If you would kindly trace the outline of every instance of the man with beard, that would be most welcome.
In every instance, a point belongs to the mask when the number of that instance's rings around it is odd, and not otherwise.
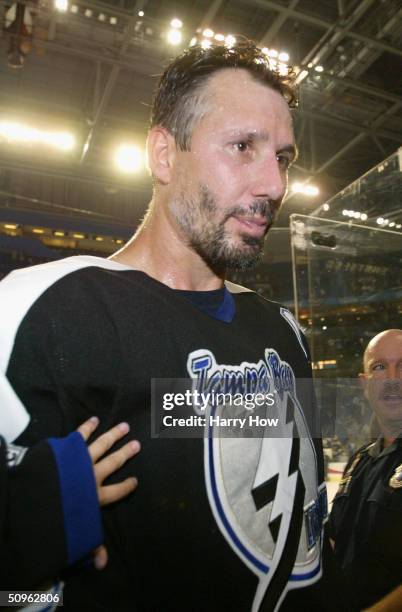
[[[402,426],[402,329],[390,329],[376,335],[369,343],[364,354],[364,373],[360,375],[363,381],[365,395],[371,407],[381,434],[376,441],[361,448],[349,460],[333,505],[331,516],[331,529],[335,553],[355,593],[358,610],[373,605],[372,612],[392,612],[402,610]]]
[[[278,212],[287,187],[288,170],[296,155],[291,110],[296,102],[291,73],[284,76],[270,69],[268,58],[251,41],[232,46],[193,47],[174,60],[162,75],[155,97],[148,140],[148,158],[154,184],[153,197],[141,226],[128,244],[108,260],[91,257],[75,257],[7,277],[7,300],[24,285],[17,304],[10,308],[12,338],[8,337],[7,378],[34,418],[22,438],[25,444],[71,430],[87,413],[96,414],[105,428],[121,419],[128,422],[143,448],[134,465],[140,485],[133,495],[103,512],[109,563],[101,573],[81,567],[65,576],[64,609],[165,612],[214,612],[344,610],[340,589],[328,587],[331,577],[328,539],[323,534],[326,505],[322,455],[311,387],[311,369],[306,341],[290,312],[244,288],[224,281],[229,268],[250,268],[261,258],[265,237]],[[210,398],[212,392],[275,395],[276,430],[242,437],[216,435],[215,423],[207,418],[199,439],[154,434],[151,416],[151,381],[158,392],[160,379],[172,381],[174,389],[183,378],[192,380],[192,389]],[[219,418],[223,408],[208,404],[207,414]],[[259,416],[270,416],[271,407],[259,405]],[[131,474],[127,463],[120,477]]]

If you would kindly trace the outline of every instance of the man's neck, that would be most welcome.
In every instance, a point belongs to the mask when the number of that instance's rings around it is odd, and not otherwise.
[[[401,435],[401,423],[397,423],[390,425],[391,424],[380,423],[380,428],[382,433],[383,439],[383,448],[386,448],[393,444],[397,438]]]
[[[384,435],[383,442],[383,447],[384,449],[392,445],[396,438],[392,437],[392,438],[387,436],[386,438]]]
[[[219,289],[223,286],[224,274],[219,274],[210,268],[204,260],[190,247],[184,241],[175,228],[170,225],[167,219],[159,210],[157,214],[153,213],[152,206],[142,224],[132,239],[119,251],[109,258],[144,272],[153,278],[173,289],[203,291]]]

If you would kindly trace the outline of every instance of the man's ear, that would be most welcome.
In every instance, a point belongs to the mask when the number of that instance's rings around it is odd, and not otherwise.
[[[177,150],[174,138],[167,129],[157,126],[150,130],[147,141],[147,155],[149,168],[153,176],[161,183],[167,185],[171,180]]]
[[[367,375],[364,373],[359,373],[358,376],[360,383],[362,389],[365,396],[367,397],[366,395],[368,379],[367,380]]]

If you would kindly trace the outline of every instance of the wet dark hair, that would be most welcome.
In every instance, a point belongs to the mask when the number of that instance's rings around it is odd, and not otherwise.
[[[205,49],[198,45],[189,48],[171,62],[164,72],[159,82],[154,98],[151,117],[151,127],[160,126],[165,127],[175,138],[177,146],[182,150],[186,151],[190,150],[192,132],[195,125],[202,117],[205,111],[206,93],[205,85],[210,77],[219,70],[230,68],[244,69],[251,74],[254,79],[279,92],[287,102],[291,109],[297,106],[297,91],[294,83],[295,73],[290,66],[286,74],[281,74],[270,66],[268,57],[252,41],[246,40],[237,43],[231,47],[220,45],[213,45]]]

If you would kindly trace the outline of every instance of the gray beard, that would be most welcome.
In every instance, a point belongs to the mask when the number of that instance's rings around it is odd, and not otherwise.
[[[246,270],[255,267],[262,259],[265,240],[266,235],[259,238],[247,235],[241,236],[241,244],[233,244],[230,235],[225,229],[225,223],[232,216],[258,215],[267,218],[269,227],[275,219],[275,206],[268,200],[255,202],[246,209],[238,205],[229,209],[219,226],[215,221],[218,215],[218,208],[215,200],[209,189],[201,185],[198,199],[190,198],[183,193],[175,204],[174,215],[186,238],[189,246],[202,257],[211,268],[220,269]]]

